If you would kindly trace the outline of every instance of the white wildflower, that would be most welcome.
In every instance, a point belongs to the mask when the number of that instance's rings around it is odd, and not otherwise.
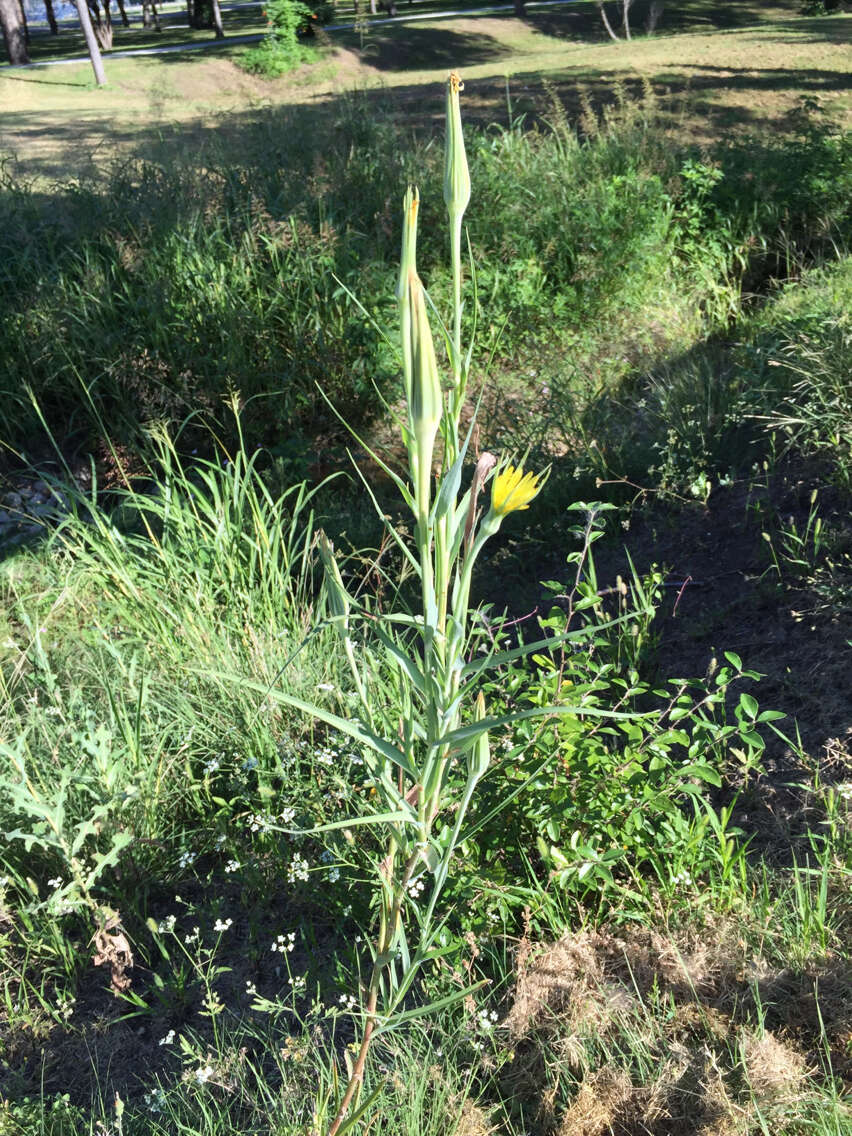
[[[295,932],[290,932],[286,934],[279,934],[270,948],[272,952],[289,953],[293,951],[295,944]]]

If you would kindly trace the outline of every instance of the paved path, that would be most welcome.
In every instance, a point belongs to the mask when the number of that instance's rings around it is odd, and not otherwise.
[[[214,39],[160,47],[119,50],[104,53],[105,59],[162,55],[171,53],[213,49],[257,42],[264,38],[264,32],[240,36],[228,36],[224,39]],[[369,27],[390,24],[484,15],[515,10],[513,4],[502,4],[470,9],[435,11],[369,20]],[[77,57],[37,62],[19,66],[13,69],[27,69],[60,65],[82,64],[90,62],[88,55]],[[525,5],[529,9],[568,5],[576,0],[531,0]],[[354,22],[325,26],[326,32],[351,30],[355,28]]]

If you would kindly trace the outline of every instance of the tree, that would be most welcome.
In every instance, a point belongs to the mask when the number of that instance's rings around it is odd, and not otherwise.
[[[106,84],[106,78],[101,55],[90,17],[87,0],[76,0],[76,4],[80,22],[86,41],[97,85],[102,86]]]
[[[604,0],[595,0],[596,5],[601,15],[602,20],[608,34],[613,41],[619,42],[620,38],[613,29],[608,17]],[[631,36],[629,13],[633,0],[621,0],[622,4],[622,30],[624,34],[624,38],[629,41]]]
[[[24,65],[30,62],[27,50],[25,29],[21,17],[21,13],[18,0],[0,0],[0,24],[2,28],[7,53],[10,63],[14,65]]]
[[[665,7],[665,0],[652,0],[647,16],[646,23],[646,31],[648,35],[652,35],[663,15]]]
[[[89,21],[91,27],[91,17],[94,17],[94,33],[101,50],[111,50],[113,43],[113,30],[109,5],[110,0],[103,0],[103,16],[97,0],[87,0],[90,17]]]
[[[24,5],[23,0],[18,0],[18,4],[20,13],[20,17],[23,27],[26,45],[29,46],[30,42],[30,37],[26,12]]]
[[[187,7],[190,26],[197,28],[214,28],[216,38],[224,38],[224,33],[219,4],[219,0],[187,0]]]
[[[162,29],[154,0],[142,0],[143,27],[148,28],[154,26],[158,32]]]
[[[52,0],[44,0],[47,19],[50,27],[51,34],[56,35],[59,33],[59,28],[56,19]]]

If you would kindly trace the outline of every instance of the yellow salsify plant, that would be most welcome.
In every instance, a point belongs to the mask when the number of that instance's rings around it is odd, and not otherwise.
[[[473,422],[462,440],[461,428],[472,350],[462,351],[462,221],[472,193],[460,116],[461,81],[454,72],[447,82],[447,124],[444,195],[449,217],[453,294],[452,331],[445,332],[449,372],[442,383],[430,322],[428,297],[417,271],[418,190],[410,187],[404,198],[401,261],[397,291],[406,413],[400,425],[408,460],[407,481],[371,450],[371,455],[394,483],[415,520],[413,547],[379,509],[388,531],[419,580],[420,609],[376,616],[347,593],[330,541],[320,534],[327,619],[339,633],[360,705],[357,717],[344,717],[280,691],[265,693],[312,716],[357,742],[375,791],[375,811],[311,831],[371,825],[382,833],[386,852],[375,868],[379,914],[370,975],[362,1000],[360,1040],[346,1086],[331,1116],[318,1101],[318,1115],[329,1136],[343,1136],[365,1116],[382,1086],[359,1100],[371,1041],[399,1025],[469,996],[473,986],[428,1005],[413,1004],[412,990],[423,965],[446,953],[438,941],[447,917],[437,907],[455,854],[468,835],[464,827],[475,790],[490,764],[489,731],[517,720],[554,714],[609,715],[593,706],[535,707],[500,716],[489,716],[480,686],[485,673],[502,663],[582,635],[578,631],[500,652],[492,645],[485,655],[476,652],[470,607],[471,575],[482,549],[511,512],[527,509],[547,478],[485,452],[478,456],[466,489],[462,489]],[[486,508],[479,503],[490,479],[491,489]],[[435,472],[438,436],[442,441],[439,469]]]

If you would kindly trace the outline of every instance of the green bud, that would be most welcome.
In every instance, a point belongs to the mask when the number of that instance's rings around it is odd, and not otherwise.
[[[486,772],[490,763],[490,748],[488,732],[484,731],[475,741],[469,755],[468,762],[469,775],[478,781]],[[486,716],[486,710],[484,696],[480,690],[474,705],[474,721],[482,721]]]
[[[413,367],[411,351],[411,308],[408,281],[411,273],[416,274],[416,255],[417,223],[419,204],[419,195],[416,187],[409,187],[404,199],[404,209],[400,271],[396,294],[400,309],[400,316],[403,358],[403,374],[406,398],[410,406],[412,394],[412,373]]]
[[[463,84],[456,72],[451,72],[447,82],[447,104],[446,117],[447,127],[444,175],[444,199],[452,221],[459,224],[471,198],[471,183],[462,130],[459,93],[463,88]]]
[[[416,495],[420,514],[428,513],[432,463],[435,440],[443,412],[443,398],[423,285],[413,269],[409,274],[408,287],[408,301],[410,309],[410,350],[412,366],[412,379],[409,412],[414,451],[410,455]]]
[[[344,640],[348,637],[348,620],[351,602],[342,580],[334,553],[334,548],[324,532],[320,529],[318,534],[321,559],[323,563],[325,589],[329,610],[339,633]]]

